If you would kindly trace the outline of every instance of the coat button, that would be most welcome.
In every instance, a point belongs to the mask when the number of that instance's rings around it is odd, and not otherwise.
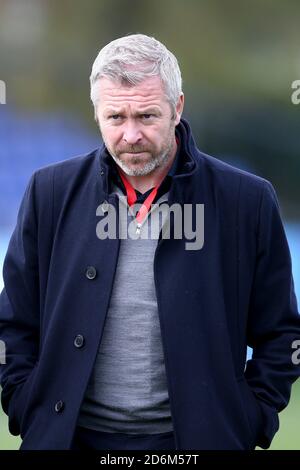
[[[104,213],[108,212],[109,206],[109,204],[106,200],[102,203],[101,208],[103,212]]]
[[[104,175],[104,171],[102,169],[100,172],[101,177],[102,176]]]
[[[82,348],[84,346],[85,340],[83,336],[83,335],[80,334],[76,336],[74,340],[74,346],[77,348]]]
[[[55,411],[58,413],[62,412],[64,408],[65,405],[63,401],[59,400],[55,405]]]
[[[85,273],[87,278],[91,280],[95,278],[97,273],[97,272],[94,266],[90,266],[86,268],[86,272]]]

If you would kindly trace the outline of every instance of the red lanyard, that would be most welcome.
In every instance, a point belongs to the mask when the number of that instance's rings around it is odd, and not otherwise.
[[[140,228],[142,222],[146,216],[150,209],[152,203],[156,196],[159,187],[161,182],[157,185],[156,185],[148,196],[143,203],[141,207],[136,216],[136,219],[138,223],[138,228]],[[118,169],[119,174],[124,184],[126,190],[127,196],[127,202],[130,207],[136,202],[137,196],[135,190],[130,183],[123,174],[119,168]],[[179,143],[179,138],[175,135],[177,146]]]
[[[158,185],[154,187],[150,194],[146,198],[136,216],[136,219],[138,223],[140,226],[142,222],[146,216],[150,209],[152,203],[156,195],[158,190],[159,184]],[[129,206],[131,207],[136,202],[137,198],[137,196],[135,190],[130,183],[123,174],[119,171],[120,176],[124,184],[126,190],[127,196],[127,201]]]

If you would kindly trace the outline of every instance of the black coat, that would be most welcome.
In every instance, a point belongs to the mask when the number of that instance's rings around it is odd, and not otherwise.
[[[177,449],[253,449],[256,444],[267,449],[278,427],[278,414],[288,403],[292,384],[299,375],[299,367],[292,361],[293,341],[300,338],[300,319],[293,287],[290,254],[280,215],[277,197],[271,183],[264,179],[233,167],[201,152],[196,148],[188,123],[183,118],[178,126],[182,144],[180,169],[174,177],[168,203],[204,204],[204,244],[200,250],[185,250],[185,239],[160,239],[155,253],[154,274],[171,410]],[[119,249],[119,239],[100,240],[96,235],[100,204],[106,201],[116,205],[116,200],[109,192],[107,168],[103,146],[94,152],[39,169],[33,175],[25,192],[5,259],[3,273],[5,286],[0,297],[0,339],[6,342],[7,362],[2,368],[1,376],[3,408],[9,416],[10,433],[23,437],[22,449],[70,449],[80,407],[99,346],[110,298]],[[247,345],[253,347],[253,358],[245,366]]]

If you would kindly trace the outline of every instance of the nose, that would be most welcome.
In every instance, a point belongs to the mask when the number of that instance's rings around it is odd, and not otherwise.
[[[139,126],[137,123],[131,120],[129,120],[124,124],[123,135],[123,140],[128,144],[132,145],[136,144],[141,141],[142,137],[141,130],[140,132]]]

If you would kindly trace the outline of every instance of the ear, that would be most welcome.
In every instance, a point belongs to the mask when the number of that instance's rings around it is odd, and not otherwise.
[[[94,112],[94,119],[98,126],[99,127],[98,117],[97,114],[96,109]]]
[[[98,114],[97,103],[93,103],[94,107],[94,119],[96,122],[99,128]]]
[[[184,103],[184,95],[182,92],[179,98],[176,106],[175,117],[175,127],[178,123],[179,124],[181,116],[183,111]]]

